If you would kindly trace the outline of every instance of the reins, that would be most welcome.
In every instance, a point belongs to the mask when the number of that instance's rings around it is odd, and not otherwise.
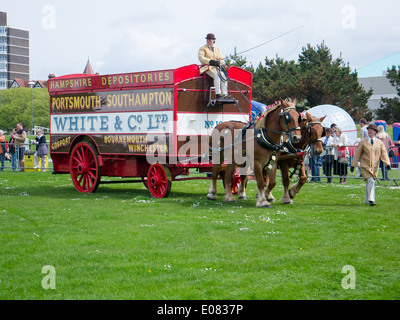
[[[293,109],[296,110],[295,106],[290,106],[288,107],[283,107],[280,112],[279,117],[284,119],[287,130],[283,132],[271,129],[265,127],[257,129],[257,123],[268,116],[268,114],[262,114],[259,118],[248,121],[241,131],[234,139],[233,143],[228,146],[220,147],[220,144],[231,130],[235,122],[234,122],[227,128],[225,130],[224,134],[221,138],[216,149],[209,145],[209,150],[201,156],[203,157],[210,152],[220,152],[232,148],[237,144],[242,143],[248,140],[255,138],[258,143],[264,148],[275,151],[288,152],[288,149],[283,144],[282,138],[280,144],[276,143],[268,137],[267,131],[288,136],[291,140],[292,132],[300,129],[300,127],[290,128],[288,126],[291,121],[289,111]],[[261,113],[263,112],[255,106],[246,96],[236,84],[236,83],[229,78],[226,71],[219,67],[216,71],[222,82],[230,81],[248,103]],[[252,125],[254,128],[254,136],[243,140],[246,132]],[[235,104],[244,116],[244,112],[238,103]],[[281,100],[272,106],[277,107],[281,105]],[[238,142],[240,136],[241,138]]]

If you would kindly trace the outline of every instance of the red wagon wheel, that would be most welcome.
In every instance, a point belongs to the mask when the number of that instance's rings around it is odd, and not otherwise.
[[[73,149],[71,153],[70,160],[70,172],[73,183],[75,187],[79,192],[90,193],[95,192],[100,182],[101,175],[100,168],[97,157],[99,152],[89,144],[85,142],[81,142],[76,145]]]
[[[147,177],[147,182],[148,188],[151,194],[155,198],[163,198],[168,196],[171,190],[172,180],[170,170],[165,166],[155,163],[149,169]]]
[[[238,169],[233,173],[231,189],[232,194],[236,194],[235,195],[238,193],[238,189],[240,185],[241,181],[241,177],[239,173]],[[225,171],[221,171],[220,175],[222,179],[224,189],[225,187]]]
[[[241,178],[239,174],[235,172],[233,175],[231,189],[232,193],[236,195],[238,193],[238,189],[240,185],[241,179]]]

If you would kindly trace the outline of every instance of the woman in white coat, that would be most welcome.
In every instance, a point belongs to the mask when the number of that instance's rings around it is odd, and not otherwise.
[[[335,134],[333,138],[332,147],[334,147],[334,175],[339,175],[340,179],[340,183],[345,184],[346,182],[348,161],[347,163],[345,159],[349,160],[347,146],[349,145],[348,138],[346,134],[343,134],[340,128],[336,126],[333,130]],[[345,157],[340,157],[339,152],[339,148],[341,147],[346,147],[345,150],[347,158]]]

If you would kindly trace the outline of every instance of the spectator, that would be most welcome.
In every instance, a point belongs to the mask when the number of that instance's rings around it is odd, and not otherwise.
[[[339,175],[341,184],[346,184],[348,160],[349,160],[349,155],[347,147],[348,143],[348,138],[346,134],[343,134],[340,128],[336,126],[333,130],[335,137],[333,139],[332,147],[334,147],[334,166],[333,170],[335,175]]]
[[[332,132],[331,137],[334,138],[335,138],[336,134],[334,129],[338,126],[336,125],[338,124],[332,123],[330,127],[332,130]]]
[[[16,149],[14,140],[13,135],[17,133],[17,132],[16,128],[13,128],[9,142],[8,154],[9,152],[11,159],[11,166],[13,171],[15,171],[17,170],[16,159]]]
[[[369,124],[368,131],[369,138],[361,141],[356,150],[355,155],[351,164],[351,169],[352,173],[357,165],[360,159],[361,174],[366,182],[366,189],[364,203],[374,206],[375,204],[375,182],[379,169],[379,161],[381,160],[387,167],[390,171],[390,162],[383,142],[375,137],[375,135],[378,131],[376,124]]]
[[[16,152],[18,152],[19,165],[20,169],[19,171],[22,172],[24,171],[24,159],[25,145],[26,137],[27,135],[25,130],[23,127],[22,123],[18,123],[16,127],[17,127],[17,133],[12,136],[14,139],[15,144],[16,148]]]
[[[41,160],[41,171],[44,172],[46,171],[46,160],[48,152],[46,141],[46,137],[44,136],[43,131],[39,129],[37,132],[37,136],[33,142],[36,146],[36,151],[34,155],[34,168],[37,169],[39,168],[39,157]]]
[[[391,138],[389,134],[385,132],[384,127],[381,125],[377,126],[378,132],[375,137],[382,141],[385,147],[387,154],[392,142]],[[388,171],[381,159],[379,166],[380,165],[382,172],[382,177],[384,181],[388,180]]]
[[[327,178],[327,182],[330,183],[332,182],[332,168],[334,161],[334,155],[332,145],[333,141],[332,134],[332,129],[330,128],[326,128],[326,135],[324,139],[323,140],[323,145],[324,149],[322,155],[323,172]]]
[[[362,140],[368,137],[367,124],[367,123],[366,119],[362,118],[361,118],[359,122],[361,128],[360,129],[360,134],[361,140]]]
[[[313,155],[312,152],[309,159],[310,163],[311,173],[311,180],[309,181],[315,182],[319,182],[320,180],[320,170],[319,166],[320,156]]]
[[[0,153],[1,171],[4,171],[5,167],[5,163],[6,145],[6,139],[4,135],[2,130],[0,130]]]

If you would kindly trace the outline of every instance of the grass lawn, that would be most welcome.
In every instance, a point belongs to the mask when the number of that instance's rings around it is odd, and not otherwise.
[[[308,183],[294,201],[294,205],[285,205],[275,202],[272,209],[255,208],[256,183],[250,180],[247,190],[248,200],[228,204],[222,202],[222,183],[219,181],[219,198],[215,203],[206,199],[209,181],[201,180],[173,182],[170,198],[154,200],[142,184],[101,185],[95,194],[80,194],[74,188],[68,175],[53,175],[49,173],[26,173],[0,172],[0,247],[0,299],[263,299],[400,299],[400,214],[399,209],[400,187],[389,187],[385,181],[376,187],[377,206],[372,207],[362,204],[366,185],[360,180],[350,180],[347,185],[319,183]],[[44,266],[54,266],[56,288],[45,290],[41,282],[48,274],[41,271]],[[349,273],[341,270],[346,266],[353,266],[355,273],[355,289],[344,289],[341,282]],[[282,196],[282,188],[279,183],[274,193],[277,199]]]

